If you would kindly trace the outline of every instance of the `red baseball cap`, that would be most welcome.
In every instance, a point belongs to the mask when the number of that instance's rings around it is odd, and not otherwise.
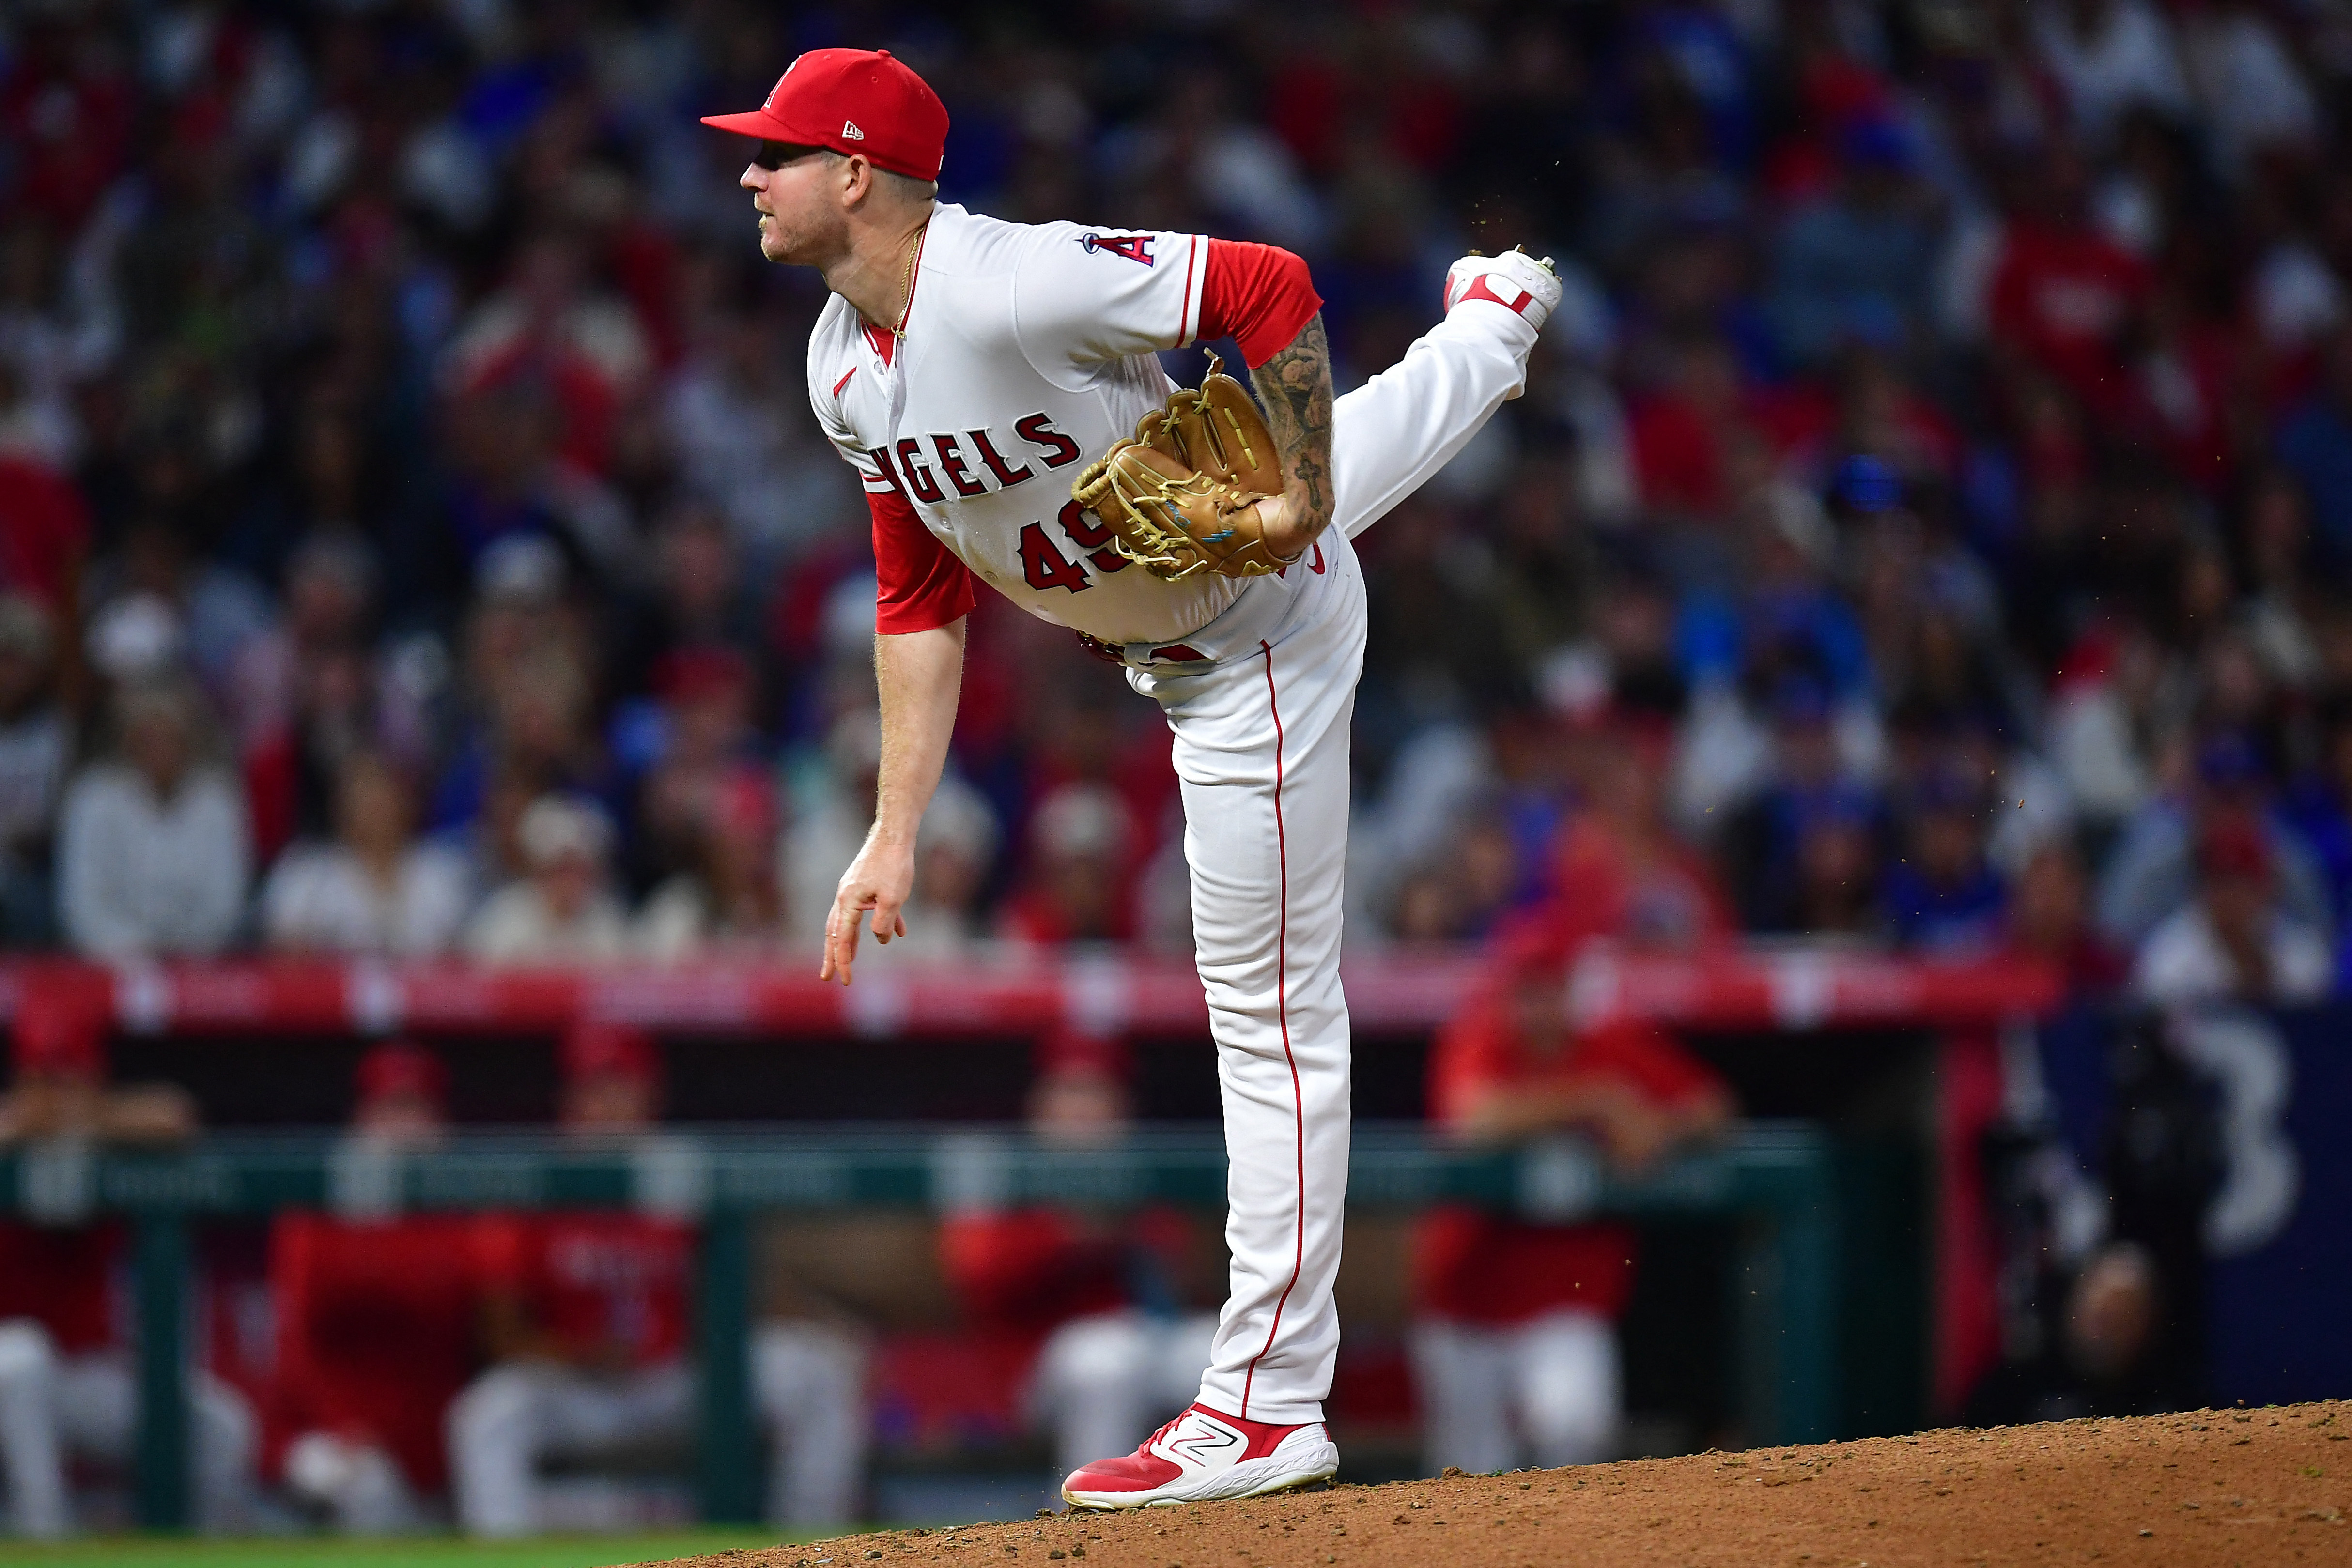
[[[625,1025],[590,1019],[576,1022],[567,1030],[561,1042],[560,1063],[562,1076],[568,1083],[603,1076],[617,1076],[650,1083],[659,1079],[660,1061],[651,1039],[645,1031]]]
[[[759,110],[704,117],[702,122],[726,131],[762,140],[865,155],[875,166],[921,181],[936,181],[942,166],[949,118],[944,104],[915,71],[885,51],[829,48],[804,52],[788,67]]]
[[[373,1046],[360,1060],[355,1073],[357,1098],[362,1104],[396,1096],[421,1098],[446,1112],[448,1071],[438,1056],[414,1042],[394,1040]]]
[[[13,1030],[15,1069],[19,1072],[100,1081],[107,1075],[106,1018],[102,1000],[69,985],[27,983],[17,1004]]]

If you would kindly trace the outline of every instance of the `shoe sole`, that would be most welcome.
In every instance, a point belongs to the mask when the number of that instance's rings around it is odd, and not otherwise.
[[[1521,288],[1528,297],[1529,302],[1540,314],[1531,321],[1539,332],[1559,303],[1562,291],[1559,287],[1556,273],[1522,251],[1519,256],[1532,264],[1533,277],[1524,279],[1517,277],[1510,268],[1499,266],[1490,269],[1492,273],[1504,277]],[[1526,308],[1503,306],[1528,319]],[[1541,286],[1546,281],[1555,286],[1547,291]],[[1450,303],[1446,308],[1449,313],[1454,307]]]
[[[1065,1485],[1060,1495],[1071,1508],[1099,1511],[1118,1511],[1199,1501],[1233,1500],[1297,1490],[1328,1481],[1336,1474],[1339,1459],[1336,1446],[1327,1442],[1303,1470],[1297,1468],[1297,1457],[1269,1456],[1264,1459],[1244,1462],[1207,1479],[1197,1490],[1163,1488],[1143,1492],[1119,1493],[1076,1492]],[[1276,1457],[1285,1459],[1278,1469],[1273,1466]]]

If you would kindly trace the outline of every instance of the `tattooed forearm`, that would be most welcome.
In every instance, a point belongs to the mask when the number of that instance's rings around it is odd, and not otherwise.
[[[1278,539],[1270,535],[1269,541],[1285,556],[1304,549],[1331,520],[1335,494],[1330,474],[1333,393],[1328,341],[1320,313],[1315,315],[1289,345],[1252,371],[1253,382],[1265,407],[1267,423],[1283,453],[1286,504]]]

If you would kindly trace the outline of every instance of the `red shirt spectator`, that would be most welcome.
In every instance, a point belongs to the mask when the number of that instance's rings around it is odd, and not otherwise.
[[[79,588],[79,570],[89,545],[90,523],[88,508],[78,488],[48,468],[18,456],[0,455],[0,587],[36,598],[55,613],[69,609]]]
[[[2088,225],[2020,219],[2011,223],[1990,287],[1989,309],[1993,334],[2001,343],[2068,387],[2095,414],[2110,415],[2122,406],[2128,391],[2117,348],[2126,328],[2148,302],[2152,278],[2140,260]]]
[[[1727,345],[1709,340],[1685,350],[1673,387],[1635,405],[1628,421],[1633,460],[1643,502],[1655,509],[1706,517],[1718,517],[1795,453],[1821,441],[1834,425],[1835,407],[1819,390],[1801,385],[1775,389],[1743,388],[1739,365]]]

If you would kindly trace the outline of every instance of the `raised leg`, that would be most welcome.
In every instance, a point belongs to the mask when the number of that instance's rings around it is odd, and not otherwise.
[[[1414,342],[1398,363],[1334,401],[1332,468],[1336,490],[1334,524],[1352,539],[1450,462],[1503,404],[1524,390],[1527,359],[1537,339],[1537,327],[1504,308],[1476,303],[1458,308]]]

